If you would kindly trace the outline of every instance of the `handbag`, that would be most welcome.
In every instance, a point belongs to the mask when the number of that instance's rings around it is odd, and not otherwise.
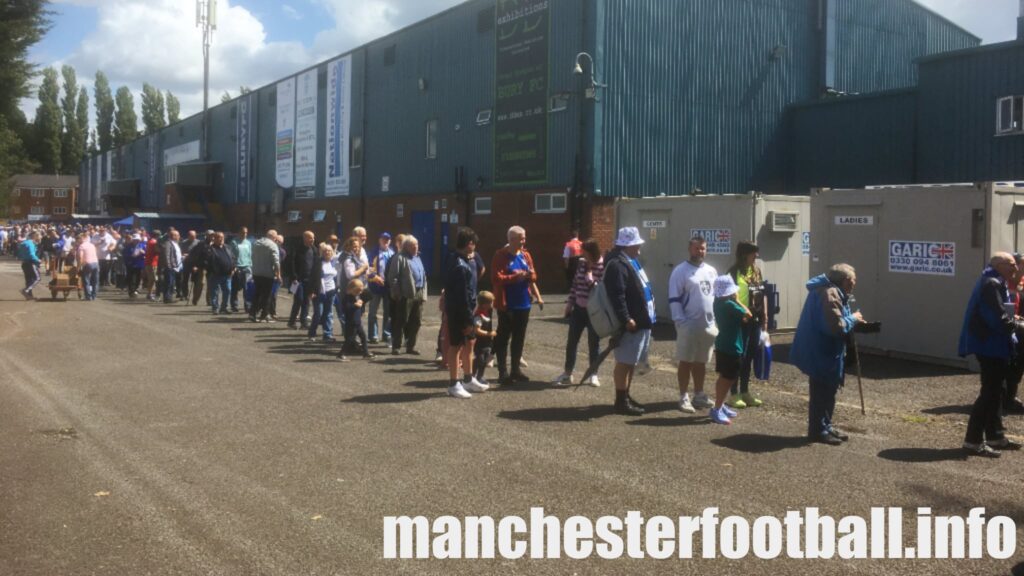
[[[767,381],[770,377],[772,358],[772,349],[769,334],[766,332],[762,332],[760,342],[754,356],[754,374],[756,378],[763,381]]]

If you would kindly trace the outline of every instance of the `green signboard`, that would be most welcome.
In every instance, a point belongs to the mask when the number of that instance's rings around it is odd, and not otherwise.
[[[547,182],[547,123],[549,27],[549,0],[497,0],[496,27],[495,158],[495,185],[539,184]]]

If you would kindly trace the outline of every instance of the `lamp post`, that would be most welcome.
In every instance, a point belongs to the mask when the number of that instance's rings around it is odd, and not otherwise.
[[[204,161],[209,160],[209,142],[208,137],[209,129],[208,106],[209,64],[209,53],[212,42],[213,32],[216,28],[216,6],[217,0],[196,0],[196,26],[203,29],[204,86],[203,115],[202,122],[202,157]]]
[[[578,108],[579,119],[578,138],[572,195],[572,210],[571,225],[574,230],[580,230],[582,215],[582,206],[586,199],[586,193],[584,189],[586,178],[585,142],[586,132],[586,114],[583,108],[584,102],[588,100],[599,102],[596,96],[597,88],[607,88],[607,85],[597,82],[594,75],[594,60],[588,52],[580,52],[575,59],[573,74],[581,77],[584,73],[583,64],[584,58],[589,65],[590,72],[582,93],[583,97]]]

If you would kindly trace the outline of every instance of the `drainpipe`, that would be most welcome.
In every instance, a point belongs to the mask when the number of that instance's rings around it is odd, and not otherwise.
[[[1017,21],[1017,41],[1024,41],[1024,0],[1020,0],[1019,7],[1019,15]]]

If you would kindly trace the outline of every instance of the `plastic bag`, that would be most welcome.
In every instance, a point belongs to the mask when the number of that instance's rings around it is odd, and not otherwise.
[[[760,344],[754,355],[754,374],[756,378],[763,381],[767,381],[770,377],[772,358],[772,349],[769,334],[762,331]]]

